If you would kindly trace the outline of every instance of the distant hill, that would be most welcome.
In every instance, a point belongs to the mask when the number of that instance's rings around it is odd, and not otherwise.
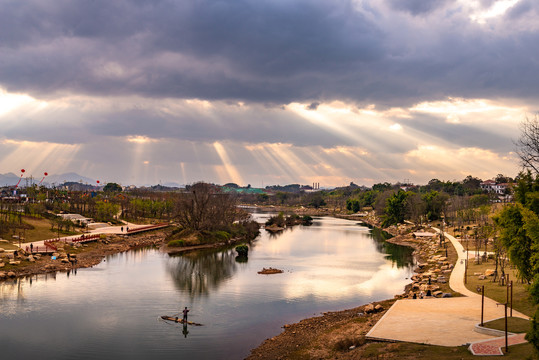
[[[8,173],[6,174],[0,174],[0,186],[11,186],[16,185],[19,180],[19,176],[16,175],[12,173]]]
[[[96,180],[82,176],[73,172],[69,173],[61,174],[52,174],[46,177],[44,181],[50,184],[61,184],[65,182],[81,182],[84,184],[89,183],[87,184],[96,185]]]
[[[96,181],[90,178],[85,177],[73,172],[68,173],[60,174],[51,174],[44,179],[43,183],[47,186],[51,186],[52,183],[58,185],[66,182],[81,182],[85,185],[87,183],[92,185],[96,184]],[[5,174],[0,174],[0,186],[12,186],[16,185],[19,180],[19,176],[10,172]],[[22,180],[20,186],[26,186],[26,180],[28,176],[33,176],[33,183],[39,183],[44,175],[37,175],[25,173],[25,175]]]

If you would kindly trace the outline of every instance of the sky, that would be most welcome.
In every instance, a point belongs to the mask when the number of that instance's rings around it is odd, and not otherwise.
[[[515,176],[520,169],[514,142],[519,136],[519,124],[539,111],[539,2],[531,0],[179,0],[54,0],[0,0],[0,173],[19,173],[21,168],[38,179],[44,171],[53,174],[75,172],[83,176],[128,185],[167,183],[190,184],[201,180],[221,184],[231,182],[259,187],[276,184],[318,184],[322,187],[389,182],[427,183],[430,179],[461,180],[470,174],[485,180],[500,174]]]

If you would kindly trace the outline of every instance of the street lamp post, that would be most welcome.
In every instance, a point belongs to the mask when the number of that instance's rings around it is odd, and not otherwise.
[[[505,352],[507,353],[509,352],[508,343],[508,331],[507,312],[507,308],[508,304],[507,302],[505,303],[498,303],[495,305],[504,305],[505,315]]]

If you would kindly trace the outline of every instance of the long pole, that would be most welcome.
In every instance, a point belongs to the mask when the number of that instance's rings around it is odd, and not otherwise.
[[[481,288],[481,326],[483,326],[483,315],[485,311],[485,285],[482,285]]]
[[[508,343],[508,334],[507,317],[507,303],[505,303],[505,350],[507,354],[509,352]]]
[[[511,302],[510,301],[511,306],[510,311],[510,315],[512,318],[513,302],[513,282],[512,279],[510,284],[511,290],[511,294],[510,298]]]
[[[509,279],[509,275],[507,275],[506,290],[506,303],[509,304],[509,290],[510,284]]]
[[[466,259],[465,262],[465,272],[464,283],[467,284],[467,271],[468,259]]]

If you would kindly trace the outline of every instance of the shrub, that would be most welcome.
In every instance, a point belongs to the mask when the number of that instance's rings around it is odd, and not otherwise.
[[[168,243],[169,248],[170,247],[181,247],[185,246],[185,244],[184,240],[173,240]]]
[[[333,349],[337,351],[348,351],[351,346],[353,346],[357,347],[365,344],[365,338],[363,337],[359,337],[357,338],[345,338],[338,341],[333,345]]]
[[[231,235],[231,234],[225,231],[214,231],[212,235],[218,240],[228,242],[229,239],[230,241]]]
[[[246,257],[248,255],[248,251],[249,249],[247,245],[243,244],[235,247],[236,252],[237,250],[238,256],[242,256]]]

